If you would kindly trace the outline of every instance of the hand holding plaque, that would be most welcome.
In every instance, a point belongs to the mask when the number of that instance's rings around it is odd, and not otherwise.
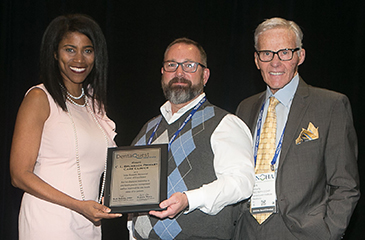
[[[182,211],[188,210],[189,205],[187,197],[184,193],[178,192],[173,193],[168,199],[160,203],[160,207],[161,207],[166,210],[160,211],[150,211],[149,214],[157,217],[161,219],[163,219],[167,217],[172,218],[173,218]]]

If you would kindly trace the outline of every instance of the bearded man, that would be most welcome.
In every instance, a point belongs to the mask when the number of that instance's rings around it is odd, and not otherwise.
[[[165,51],[163,65],[161,69],[162,77],[161,83],[167,101],[160,109],[161,114],[146,123],[133,142],[134,145],[142,145],[168,143],[169,147],[168,160],[168,199],[161,202],[160,206],[164,211],[151,211],[147,214],[135,216],[128,223],[131,239],[231,239],[240,213],[237,203],[250,197],[253,191],[254,177],[252,142],[251,134],[246,124],[237,117],[209,103],[203,90],[211,73],[207,67],[207,58],[204,49],[195,41],[185,38],[179,38],[172,42]]]

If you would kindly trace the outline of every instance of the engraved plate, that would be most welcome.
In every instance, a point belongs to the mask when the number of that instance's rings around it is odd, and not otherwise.
[[[109,148],[108,153],[106,185],[105,205],[112,209],[112,212],[124,213],[125,212],[144,212],[152,210],[161,210],[158,205],[162,201],[166,199],[167,195],[167,144],[159,144],[156,145]]]

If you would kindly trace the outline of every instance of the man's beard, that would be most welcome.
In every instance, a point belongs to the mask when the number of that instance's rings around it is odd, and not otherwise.
[[[192,85],[191,81],[188,80],[184,78],[180,78],[174,77],[176,78],[171,79],[168,84],[165,84],[163,80],[161,81],[164,94],[167,100],[174,104],[180,104],[188,102],[203,92],[204,85],[204,81],[202,77],[197,85]],[[173,86],[174,83],[185,83],[188,85],[186,86],[180,86],[182,85]]]

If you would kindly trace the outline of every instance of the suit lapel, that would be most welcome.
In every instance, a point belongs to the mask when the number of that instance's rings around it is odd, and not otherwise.
[[[266,94],[266,92],[263,92],[259,97],[258,99],[253,106],[252,111],[256,114],[251,114],[250,117],[249,122],[249,126],[251,129],[252,134],[253,136],[256,134],[255,131],[259,114],[263,103],[264,103],[265,98]]]
[[[295,144],[295,140],[298,134],[298,130],[300,127],[301,120],[305,114],[306,111],[309,105],[308,96],[309,96],[308,85],[304,82],[302,78],[300,78],[299,84],[292,103],[288,117],[281,151],[280,155],[279,166],[279,171],[286,158],[286,156],[290,147]]]

